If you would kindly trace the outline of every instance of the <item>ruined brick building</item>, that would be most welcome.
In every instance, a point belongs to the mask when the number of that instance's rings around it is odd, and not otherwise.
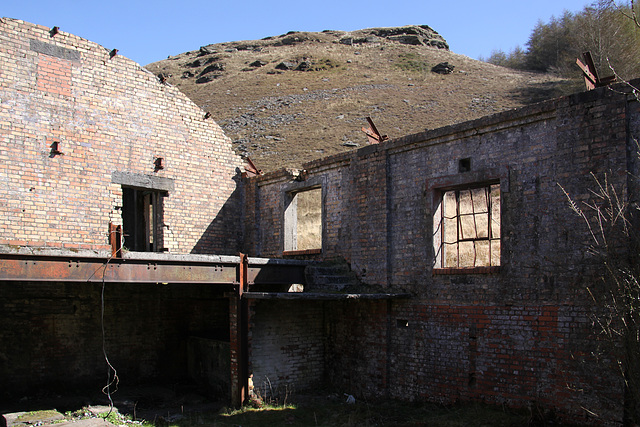
[[[631,200],[638,194],[627,173],[636,171],[634,139],[640,132],[640,104],[623,86],[616,91],[603,88],[464,123],[412,135],[301,165],[301,169],[250,177],[218,125],[184,95],[132,61],[94,43],[60,31],[5,18],[0,23],[0,249],[0,398],[20,396],[33,387],[58,390],[105,385],[101,312],[104,305],[105,347],[123,382],[192,378],[237,403],[246,397],[249,376],[258,389],[267,377],[274,389],[285,386],[304,391],[324,385],[356,396],[434,402],[479,401],[516,406],[537,405],[578,421],[620,420],[623,384],[605,368],[576,361],[594,335],[588,319],[591,308],[584,291],[596,268],[582,248],[588,237],[571,214],[562,187],[578,201],[588,199],[593,175],[604,175]],[[337,260],[351,268],[336,274]],[[304,285],[304,292],[289,292],[294,284]]]

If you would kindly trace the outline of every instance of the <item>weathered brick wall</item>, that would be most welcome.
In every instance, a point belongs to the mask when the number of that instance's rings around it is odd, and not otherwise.
[[[0,350],[0,398],[17,398],[37,394],[73,392],[84,386],[99,391],[105,384],[107,369],[102,350],[101,289],[100,284],[72,283],[25,283],[2,283],[0,304],[3,320],[0,324],[0,335],[2,343]],[[228,340],[228,300],[221,297],[214,287],[177,285],[107,284],[104,293],[105,312],[104,319],[106,351],[110,361],[117,370],[123,386],[148,381],[173,381],[187,379],[187,342],[190,336],[196,336],[224,340]]]
[[[594,336],[589,320],[590,310],[572,305],[552,306],[526,305],[493,306],[481,305],[436,305],[420,299],[411,301],[335,303],[328,305],[325,317],[328,347],[326,367],[330,383],[335,389],[363,397],[381,397],[412,401],[428,401],[446,404],[461,401],[476,401],[514,407],[529,407],[543,411],[553,410],[574,422],[593,422],[592,416],[582,408],[594,411],[604,420],[620,418],[620,379],[590,359]]]
[[[390,304],[386,301],[334,301],[326,303],[325,324],[327,347],[325,367],[327,371],[328,384],[340,392],[360,397],[389,397],[389,383],[390,355],[392,351],[388,325]]]
[[[240,243],[242,210],[238,178],[242,161],[232,151],[230,142],[212,119],[204,119],[204,112],[174,87],[161,83],[157,77],[127,58],[117,55],[111,58],[108,49],[63,31],[51,37],[48,28],[5,17],[0,23],[0,221],[0,244],[99,250],[107,249],[109,221],[121,224],[122,191],[120,185],[112,183],[112,172],[121,172],[174,179],[175,188],[164,201],[164,247],[172,253],[236,253]],[[62,155],[53,155],[50,146],[54,141],[59,142]],[[164,158],[164,169],[155,171],[154,159],[158,157]]]
[[[588,255],[589,231],[570,210],[564,188],[578,204],[588,199],[595,184],[591,173],[615,186],[623,197],[630,191],[627,171],[637,167],[635,144],[626,129],[638,133],[638,103],[621,93],[604,89],[579,94],[480,119],[414,135],[303,165],[309,182],[325,183],[325,228],[322,257],[343,256],[364,282],[411,293],[411,300],[395,302],[389,315],[366,302],[357,309],[364,321],[335,305],[326,310],[330,325],[350,325],[347,329],[330,334],[328,356],[340,361],[328,365],[334,385],[368,395],[388,395],[392,397],[453,402],[459,399],[478,399],[517,406],[538,405],[572,416],[587,416],[582,407],[612,419],[621,417],[621,406],[609,402],[621,402],[622,387],[614,374],[592,364],[586,354],[593,337],[588,315],[591,311],[586,288],[594,279],[598,267]],[[501,183],[501,260],[499,271],[492,274],[434,274],[433,217],[440,188],[489,181]],[[258,205],[276,197],[295,184],[283,171],[253,180],[259,186]],[[265,232],[273,224],[280,231],[282,214],[275,205],[269,210],[260,209],[259,221],[248,224]],[[273,257],[282,254],[278,236],[259,234],[259,242],[249,249]],[[371,370],[382,373],[387,362],[386,377],[363,387],[364,366],[373,363]],[[374,345],[371,336],[388,337],[390,345]],[[461,172],[459,160],[469,158],[470,170]]]
[[[310,391],[324,384],[323,302],[258,300],[253,303],[251,315],[249,369],[253,377],[253,382],[256,392],[264,398],[272,398],[281,399],[295,397],[296,392]]]

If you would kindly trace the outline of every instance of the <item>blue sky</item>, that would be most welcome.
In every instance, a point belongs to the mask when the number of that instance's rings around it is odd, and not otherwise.
[[[12,0],[0,7],[0,16],[15,18],[50,27],[59,26],[61,30],[78,35],[109,48],[119,49],[119,53],[143,65],[209,44],[229,41],[250,40],[283,34],[289,31],[355,30],[364,28],[400,26],[412,24],[427,24],[444,36],[453,52],[474,58],[487,57],[497,48],[507,52],[518,45],[524,47],[532,30],[538,21],[548,22],[552,16],[560,16],[565,9],[576,13],[593,1],[577,0],[486,0],[432,1],[370,0],[340,1],[238,0],[137,1],[51,0]]]

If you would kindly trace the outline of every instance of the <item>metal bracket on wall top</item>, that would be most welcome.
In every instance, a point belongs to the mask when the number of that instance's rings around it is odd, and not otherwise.
[[[582,70],[587,90],[592,90],[598,87],[602,87],[607,86],[616,81],[616,76],[610,76],[603,78],[599,77],[592,57],[590,52],[588,51],[583,53],[584,63],[578,58],[576,59],[576,63]]]
[[[363,127],[362,130],[367,136],[370,144],[377,144],[385,141],[389,139],[387,135],[381,135],[370,117],[365,117],[369,124],[368,128]]]
[[[252,177],[262,175],[262,170],[258,169],[249,157],[246,157],[245,159],[247,163],[245,166],[245,171],[242,176],[248,177]]]

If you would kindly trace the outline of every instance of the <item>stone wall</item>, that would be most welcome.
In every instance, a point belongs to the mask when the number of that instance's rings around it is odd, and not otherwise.
[[[329,303],[324,320],[329,327],[326,369],[335,387],[364,396],[383,396],[450,403],[460,400],[475,400],[515,406],[538,406],[587,422],[590,415],[583,407],[611,420],[621,418],[621,403],[622,385],[612,373],[587,357],[594,339],[588,316],[591,309],[586,287],[595,280],[596,266],[585,249],[590,241],[588,231],[571,212],[564,190],[578,203],[588,200],[595,183],[592,176],[604,177],[624,195],[638,190],[628,186],[628,169],[637,168],[632,132],[637,132],[639,120],[636,98],[603,88],[472,121],[409,136],[305,164],[303,173],[279,171],[249,181],[248,190],[261,209],[245,223],[257,238],[248,248],[250,255],[281,256],[283,224],[283,193],[321,183],[324,194],[322,254],[311,256],[317,258],[344,257],[363,282],[390,290],[412,293],[412,299],[394,301],[388,308],[381,303],[352,302],[349,310],[340,303]],[[438,247],[434,247],[437,233],[434,217],[438,212],[444,191],[487,183],[500,184],[500,266],[470,269],[435,268]]]
[[[175,253],[202,253],[235,254],[239,248],[242,210],[238,177],[243,162],[232,151],[230,142],[219,126],[183,94],[134,62],[94,43],[61,31],[52,36],[49,28],[3,17],[0,24],[0,184],[0,245],[101,250],[108,249],[108,223],[122,224],[122,181],[113,177],[131,176],[137,179],[129,183],[134,187],[155,180],[172,183],[164,203],[162,225],[163,250]],[[161,158],[162,168],[156,166],[156,158]]]

